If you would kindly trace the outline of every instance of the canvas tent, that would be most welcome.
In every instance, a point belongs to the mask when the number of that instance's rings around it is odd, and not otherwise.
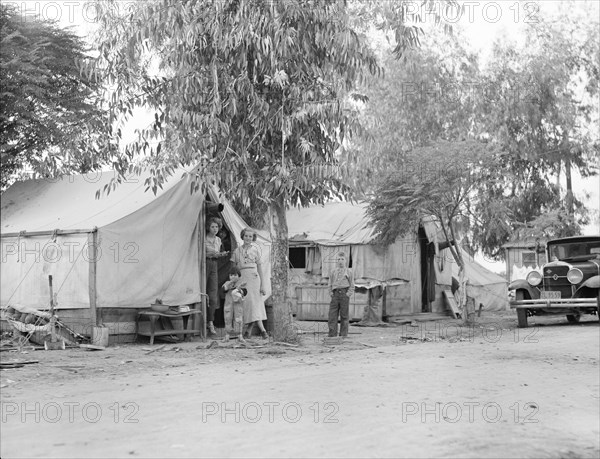
[[[385,291],[381,315],[391,316],[427,312],[447,313],[442,291],[451,289],[453,275],[449,250],[443,246],[444,239],[434,218],[424,218],[418,231],[399,238],[386,248],[373,243],[374,233],[367,216],[365,203],[332,202],[324,205],[298,209],[290,209],[287,213],[290,249],[290,296],[299,317],[315,316],[313,308],[326,308],[328,298],[326,289],[329,273],[335,264],[335,255],[341,251],[347,254],[358,282],[366,286],[383,286]],[[481,266],[474,265],[474,260],[465,258],[470,267],[467,272],[480,287],[479,292],[487,310],[505,309],[507,304],[500,301],[490,302],[491,297],[483,298],[481,293],[493,283],[505,282]],[[363,312],[358,306],[354,311],[354,319]],[[312,300],[317,306],[308,306]]]
[[[61,315],[88,325],[99,322],[128,322],[131,332],[136,310],[149,307],[158,297],[166,305],[200,304],[205,286],[203,255],[204,243],[205,193],[191,193],[192,177],[183,170],[177,170],[156,194],[146,190],[143,176],[130,178],[108,194],[104,193],[97,199],[96,194],[116,176],[113,172],[63,177],[56,180],[30,180],[16,183],[2,194],[1,223],[2,264],[0,305],[3,309],[12,304],[47,309],[49,302],[48,275],[53,275],[54,291]],[[237,243],[241,243],[239,234],[245,223],[213,187],[208,187],[207,194],[213,202],[223,202],[225,207],[221,215]],[[266,263],[262,264],[269,270],[270,243],[262,236],[259,241]]]
[[[474,299],[476,308],[483,305],[485,311],[502,311],[508,309],[508,283],[505,278],[495,273],[488,270],[476,261],[464,250],[462,250],[462,255],[465,262],[465,275],[468,281],[467,288],[467,296]],[[459,273],[458,266],[453,259],[450,262],[452,266],[452,273],[454,278],[458,279]]]

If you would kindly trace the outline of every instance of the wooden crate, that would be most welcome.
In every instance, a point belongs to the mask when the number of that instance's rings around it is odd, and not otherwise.
[[[410,282],[403,283],[391,284],[387,285],[385,290],[383,316],[385,317],[410,314],[421,311],[413,311],[412,304],[412,292]]]

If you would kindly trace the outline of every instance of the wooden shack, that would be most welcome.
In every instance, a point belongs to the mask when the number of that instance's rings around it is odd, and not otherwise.
[[[514,268],[523,269],[532,269],[536,267],[540,267],[547,263],[545,248],[547,240],[538,238],[522,238],[524,239],[515,240],[507,243],[502,246],[505,252],[506,272],[506,278],[509,282],[513,280]]]

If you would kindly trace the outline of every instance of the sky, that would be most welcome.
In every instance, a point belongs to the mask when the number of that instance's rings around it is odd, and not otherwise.
[[[463,7],[461,11],[445,11],[441,2],[436,3],[436,10],[446,22],[461,28],[475,50],[479,53],[481,61],[485,62],[489,56],[493,42],[497,39],[520,40],[525,27],[537,21],[548,12],[556,13],[560,2],[549,0],[528,1],[524,0],[492,1],[466,1],[460,0],[459,4]],[[72,27],[75,32],[85,38],[96,30],[94,2],[62,0],[56,1],[13,1],[3,0],[3,4],[13,4],[26,16],[26,20],[47,19],[56,20],[63,27]],[[596,211],[595,220],[584,229],[584,234],[600,234],[600,222],[598,212],[600,208],[600,177],[584,180],[574,176],[574,193],[583,200],[589,208]],[[421,0],[406,2],[406,13],[418,13],[428,26],[434,24],[434,16],[428,13],[421,4]],[[479,258],[480,262],[495,272],[505,271],[504,262],[495,263]],[[139,126],[150,122],[151,118],[140,110],[136,117]],[[125,11],[134,1],[123,0],[117,3],[118,7]],[[123,131],[125,136],[133,138],[135,126],[131,126]],[[590,193],[590,199],[584,199],[584,192]],[[592,2],[597,8],[600,2]]]

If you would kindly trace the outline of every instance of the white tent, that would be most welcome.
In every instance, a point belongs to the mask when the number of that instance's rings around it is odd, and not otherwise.
[[[508,309],[508,283],[505,278],[488,270],[478,263],[464,250],[462,250],[462,255],[465,262],[465,276],[468,281],[467,286],[467,296],[474,299],[476,309],[481,303],[485,311],[502,311]],[[459,276],[458,266],[453,259],[451,261],[453,278],[454,276],[457,280]]]
[[[104,308],[132,309],[147,308],[157,297],[165,304],[177,305],[200,303],[205,286],[203,256],[205,194],[192,191],[192,176],[179,169],[155,194],[145,189],[144,178],[134,177],[119,185],[108,194],[101,192],[116,175],[112,172],[64,177],[57,180],[30,180],[16,183],[2,194],[1,221],[2,266],[0,304],[2,308],[15,304],[45,309],[49,303],[48,274],[53,276],[54,291],[60,310],[80,310],[79,319],[86,318],[95,323],[98,311]],[[225,207],[221,215],[239,245],[241,229],[247,225],[214,188],[208,187],[207,193],[213,201],[221,201]],[[262,250],[267,280],[270,280],[270,242],[262,235],[258,242]]]

